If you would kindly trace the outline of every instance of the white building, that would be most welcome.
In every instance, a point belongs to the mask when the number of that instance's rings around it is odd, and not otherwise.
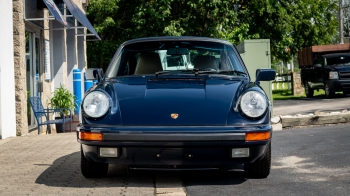
[[[99,40],[100,38],[84,14],[84,8],[88,0],[1,0],[0,25],[1,29],[0,44],[0,138],[27,134],[37,128],[37,123],[27,100],[29,96],[40,96],[45,108],[55,88],[62,84],[73,92],[73,69],[79,68],[83,73],[86,63],[86,39]],[[42,126],[44,132],[46,127]]]

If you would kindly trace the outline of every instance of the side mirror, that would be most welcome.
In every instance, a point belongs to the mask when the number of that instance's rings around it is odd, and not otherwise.
[[[316,64],[312,67],[317,68],[322,68],[322,65],[320,64]]]
[[[104,74],[102,69],[100,68],[88,68],[85,73],[85,76],[87,80],[98,80],[98,82],[102,81],[103,76]]]
[[[275,70],[273,69],[257,69],[256,72],[256,79],[255,83],[258,84],[260,84],[260,81],[270,81],[275,80],[276,74]]]

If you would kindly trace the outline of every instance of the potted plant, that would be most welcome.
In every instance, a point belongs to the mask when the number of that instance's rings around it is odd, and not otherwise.
[[[57,119],[62,119],[63,117],[67,118],[71,117],[69,115],[70,113],[68,109],[70,109],[72,113],[73,116],[74,114],[75,107],[76,105],[75,96],[67,89],[61,84],[59,88],[56,88],[54,92],[53,91],[53,96],[50,100],[50,103],[51,107],[56,109],[61,108],[69,108],[60,112],[55,113],[60,115],[55,117]],[[63,131],[62,124],[56,124],[56,128],[57,132]],[[63,115],[64,113],[64,117]]]

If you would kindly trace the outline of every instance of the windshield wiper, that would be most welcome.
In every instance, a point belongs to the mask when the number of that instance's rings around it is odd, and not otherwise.
[[[194,72],[195,76],[197,76],[199,74],[215,73],[217,73],[217,70],[210,68],[195,68],[191,71]]]
[[[246,73],[241,71],[233,70],[224,70],[216,72],[219,74],[222,73],[232,73],[238,75],[238,74],[243,75],[241,74],[246,75],[248,74]]]
[[[218,71],[214,69],[210,68],[195,68],[191,70],[169,70],[159,71],[155,73],[156,77],[159,75],[166,74],[171,72],[172,73],[187,72],[191,72],[195,74],[195,76],[202,74],[222,74],[229,73],[237,75],[247,75],[247,73],[241,71],[233,70],[226,70]]]
[[[159,71],[155,73],[156,78],[158,75],[159,75],[171,72],[172,71]]]
[[[192,70],[165,70],[163,71],[159,71],[155,73],[156,77],[159,75],[165,74],[168,73],[176,73],[174,74],[181,72],[179,73],[183,72],[187,72]]]
[[[194,72],[195,70],[195,75],[202,74],[211,74],[209,73],[220,74],[229,73],[237,75],[247,75],[247,73],[241,71],[233,70],[226,70],[218,71],[214,69],[208,68],[204,69],[203,68],[199,69],[193,69]]]

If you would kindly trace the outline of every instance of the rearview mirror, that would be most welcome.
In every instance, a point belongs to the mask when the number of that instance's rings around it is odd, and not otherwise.
[[[255,83],[258,84],[261,82],[259,81],[270,81],[275,80],[276,74],[276,73],[274,69],[268,69],[264,68],[266,69],[257,69],[256,72],[256,79]]]
[[[99,83],[102,79],[104,74],[103,75],[103,70],[100,68],[88,68],[85,73],[86,80],[98,80]]]

